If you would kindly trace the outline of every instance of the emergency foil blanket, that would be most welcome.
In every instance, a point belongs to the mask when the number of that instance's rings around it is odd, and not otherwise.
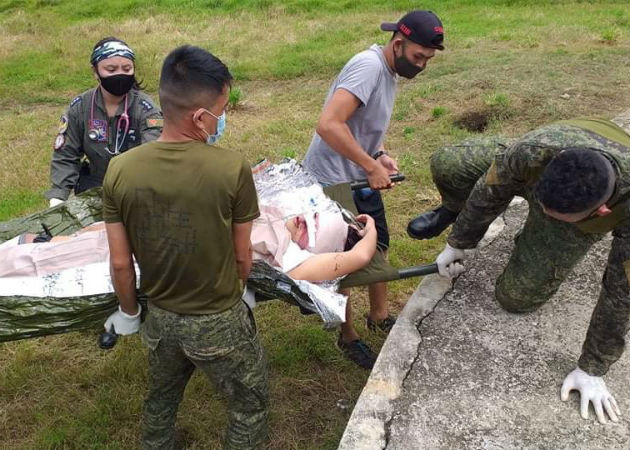
[[[281,211],[285,220],[300,216],[306,220],[310,234],[316,228],[314,223],[308,223],[313,220],[314,214],[326,211],[339,213],[342,207],[325,195],[323,189],[314,176],[305,171],[295,160],[287,159],[281,163],[273,165],[263,161],[254,168],[254,179],[260,207],[269,206]],[[345,312],[347,297],[338,293],[339,279],[318,283],[313,283],[302,280],[294,280],[262,261],[255,261],[254,268],[248,280],[248,286],[260,293],[297,304],[301,309],[320,314],[326,328],[334,328],[345,321]],[[314,242],[312,234],[309,239]]]

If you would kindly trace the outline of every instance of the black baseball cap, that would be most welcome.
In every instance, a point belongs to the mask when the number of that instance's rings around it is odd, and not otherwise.
[[[432,11],[420,10],[416,10],[410,12],[405,15],[396,23],[382,23],[380,28],[384,31],[400,32],[408,39],[425,47],[444,50],[443,42],[444,36],[443,27],[441,21]]]

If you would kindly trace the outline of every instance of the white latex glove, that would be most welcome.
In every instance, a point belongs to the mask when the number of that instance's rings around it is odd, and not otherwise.
[[[64,202],[65,201],[57,198],[51,198],[49,201],[49,207],[53,207],[58,205]]]
[[[254,309],[256,305],[255,295],[254,291],[249,289],[245,285],[244,290],[242,296],[242,300],[248,305],[250,309]]]
[[[582,419],[588,419],[588,412],[589,402],[592,402],[598,419],[600,423],[605,424],[606,420],[605,411],[613,422],[618,422],[618,417],[621,413],[617,404],[614,398],[610,393],[602,377],[592,376],[583,371],[578,367],[568,374],[563,383],[561,390],[561,401],[568,401],[570,390],[576,390],[580,391],[581,412]]]
[[[104,325],[107,332],[111,331],[112,324],[115,327],[113,332],[119,335],[127,335],[136,333],[139,331],[141,320],[140,315],[141,317],[142,308],[140,303],[138,303],[138,313],[132,316],[123,312],[119,304],[118,311],[111,314],[106,321]]]
[[[438,263],[439,274],[444,277],[453,278],[463,273],[465,269],[462,263],[465,256],[464,250],[454,248],[447,244],[436,260],[437,265]]]

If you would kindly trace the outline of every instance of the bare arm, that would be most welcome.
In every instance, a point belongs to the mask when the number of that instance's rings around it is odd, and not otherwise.
[[[337,253],[326,253],[314,255],[292,270],[288,272],[289,276],[294,279],[316,282],[328,280],[332,280],[341,276],[349,274],[362,268],[369,264],[376,250],[377,234],[373,219],[366,215],[357,216],[357,220],[366,223],[362,239],[349,251]]]
[[[391,186],[387,170],[364,151],[354,137],[346,123],[354,113],[361,103],[357,97],[345,89],[337,89],[326,105],[320,117],[316,131],[327,144],[338,153],[363,168],[373,189],[383,189]]]
[[[252,266],[252,251],[250,238],[253,224],[253,220],[248,222],[240,223],[233,222],[232,227],[233,241],[235,256],[239,278],[245,282],[246,282]]]
[[[110,272],[115,292],[119,300],[122,311],[129,315],[136,315],[138,312],[138,305],[136,295],[136,277],[131,249],[127,233],[124,226],[121,222],[105,224],[110,252]]]

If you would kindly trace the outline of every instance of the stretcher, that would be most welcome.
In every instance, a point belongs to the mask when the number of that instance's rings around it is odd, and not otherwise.
[[[117,307],[118,302],[114,292],[66,296],[62,294],[33,296],[14,293],[5,296],[2,290],[2,278],[0,278],[0,342],[88,329],[101,329],[105,320]],[[0,244],[24,232],[38,233],[42,231],[42,223],[55,235],[69,235],[91,224],[102,220],[101,188],[95,188],[71,198],[62,204],[27,216],[0,223]],[[298,307],[303,314],[318,314],[327,327],[335,327],[340,322],[333,310],[319,300],[311,290],[311,283],[293,279],[263,261],[254,261],[247,286],[254,291],[257,302],[279,299]],[[368,266],[341,279],[334,285],[334,289],[367,285],[381,281],[388,282],[437,272],[436,263],[399,269],[390,266],[380,252],[377,252]],[[352,213],[357,214],[352,197],[352,190],[365,188],[368,184],[364,181],[336,185],[323,188],[326,195]],[[139,292],[137,299],[146,306],[146,297]],[[336,305],[337,310],[345,310],[345,303]],[[393,180],[398,181],[404,178],[401,174]],[[106,341],[104,347],[109,347]]]

